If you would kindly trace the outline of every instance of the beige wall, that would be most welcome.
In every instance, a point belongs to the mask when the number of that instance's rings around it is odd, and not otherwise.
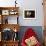
[[[44,9],[44,37],[45,35],[44,39],[45,45],[46,46],[46,0],[42,1],[45,3],[43,3]]]
[[[46,28],[46,0],[42,1],[44,2],[43,7],[44,5],[44,25]]]

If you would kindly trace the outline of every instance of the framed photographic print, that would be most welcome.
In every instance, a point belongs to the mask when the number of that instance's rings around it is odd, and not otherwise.
[[[35,19],[36,17],[36,10],[31,10],[33,9],[29,10],[25,10],[24,13],[24,19]]]
[[[2,10],[2,15],[9,15],[9,10]]]

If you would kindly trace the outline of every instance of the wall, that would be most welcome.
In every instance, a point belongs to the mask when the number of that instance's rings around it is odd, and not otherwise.
[[[44,8],[44,24],[46,30],[46,0],[44,0],[44,6],[43,4]]]
[[[46,0],[44,0],[44,40],[45,46],[46,46]]]
[[[18,5],[16,6],[19,6],[20,9],[19,10],[20,15],[19,13],[20,16],[19,19],[19,24],[22,26],[43,26],[43,11],[42,0],[31,0],[33,1],[29,0],[23,0],[19,1],[21,0],[17,0]],[[27,19],[27,20],[23,18],[25,8],[26,9],[32,9],[36,10],[36,19]],[[11,6],[15,6],[15,5],[14,1],[16,0],[8,0],[10,1],[6,0],[0,0],[0,6],[4,7],[5,5],[5,7],[9,6],[7,7]],[[10,20],[10,19],[9,18],[9,20]]]
[[[42,8],[43,8],[42,4],[42,0],[31,0],[33,1],[29,0],[25,0],[24,2],[24,6],[22,2],[20,10],[21,9],[23,9],[19,12],[21,13],[20,16],[20,25],[25,26],[42,26],[43,24],[43,12]],[[36,11],[36,19],[28,19],[30,20],[26,19],[28,20],[24,19],[23,18],[24,12],[22,12],[26,9],[35,9]]]

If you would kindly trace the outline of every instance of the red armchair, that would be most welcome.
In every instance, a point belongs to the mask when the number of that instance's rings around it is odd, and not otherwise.
[[[32,28],[28,28],[25,33],[24,37],[22,39],[21,46],[41,46],[41,45],[37,39],[37,35],[36,34],[33,30]],[[31,42],[27,42],[30,41],[34,42],[35,40],[35,44],[33,45],[31,45]],[[32,40],[32,39],[36,39],[33,41]],[[26,45],[29,43],[30,45]],[[29,40],[29,39],[30,39],[31,40]],[[33,44],[34,43],[32,43],[32,44]]]

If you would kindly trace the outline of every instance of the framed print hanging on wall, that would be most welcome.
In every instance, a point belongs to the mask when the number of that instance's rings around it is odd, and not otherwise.
[[[36,10],[31,10],[33,9],[29,10],[24,10],[24,19],[35,19],[36,17]]]

